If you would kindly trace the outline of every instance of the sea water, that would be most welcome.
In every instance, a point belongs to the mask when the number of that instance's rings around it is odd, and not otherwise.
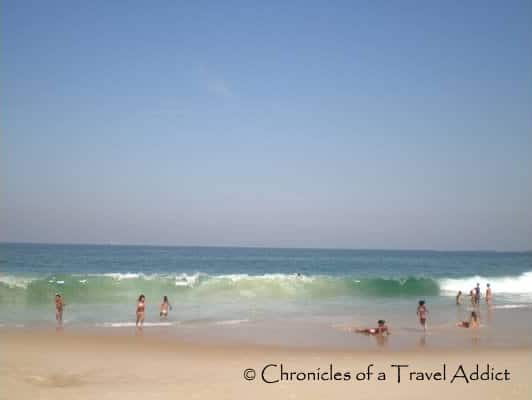
[[[468,293],[479,282],[483,293],[490,282],[494,295],[493,307],[487,307],[482,300],[479,310],[482,326],[477,340],[497,346],[530,346],[532,329],[532,253],[351,250],[133,246],[13,244],[2,243],[0,247],[0,327],[18,327],[47,326],[55,324],[54,295],[61,292],[66,304],[64,314],[65,328],[80,329],[134,328],[136,300],[141,293],[146,296],[146,330],[151,327],[194,338],[241,340],[256,343],[351,347],[374,341],[348,332],[351,327],[374,327],[377,319],[385,319],[394,331],[388,343],[447,344],[471,340],[456,325],[457,321],[467,319],[472,309]],[[429,311],[429,336],[422,333],[416,318],[417,301],[426,300]],[[159,305],[166,294],[173,308],[168,319],[160,321]],[[463,292],[463,305],[457,307],[454,300],[458,290]]]

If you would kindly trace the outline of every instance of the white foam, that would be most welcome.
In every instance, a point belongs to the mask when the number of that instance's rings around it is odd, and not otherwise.
[[[313,282],[321,276],[308,276],[300,274],[291,274],[275,273],[259,275],[239,274],[232,274],[210,275],[198,272],[193,274],[182,273],[177,275],[169,274],[150,274],[131,272],[108,272],[109,273],[86,274],[88,275],[74,274],[80,283],[88,283],[87,279],[78,279],[88,277],[105,277],[120,281],[125,280],[143,279],[147,280],[162,279],[173,280],[175,286],[182,287],[192,287],[196,286],[201,282],[210,281],[211,283],[221,280],[229,280],[235,283],[242,281],[266,281],[294,283],[305,282]],[[47,282],[61,284],[65,281],[58,281],[52,279]]]
[[[518,276],[500,277],[492,277],[474,276],[465,278],[451,279],[442,279],[439,281],[442,292],[448,292],[445,294],[455,294],[460,290],[467,295],[475,287],[477,283],[480,283],[482,290],[484,291],[487,283],[489,283],[494,294],[500,293],[507,294],[532,294],[532,271],[528,271]]]
[[[103,323],[99,323],[95,325],[97,326],[109,328],[136,327],[136,323],[134,322],[105,322]],[[143,327],[162,327],[173,326],[177,324],[174,322],[144,322]]]
[[[249,280],[260,280],[283,281],[294,281],[311,282],[315,280],[315,277],[311,276],[307,276],[299,274],[291,274],[274,273],[270,274],[257,275],[241,274],[229,274],[213,276],[215,277],[213,278],[228,279],[234,282]]]
[[[13,325],[8,324],[0,323],[0,328],[11,327],[19,328],[23,328],[26,326],[23,324],[17,323]]]
[[[184,273],[179,275],[175,276],[175,286],[184,287],[193,287],[199,283],[201,275],[202,277],[203,275],[199,273],[198,273],[190,275]]]
[[[185,273],[177,275],[172,275],[150,274],[127,272],[126,273],[110,272],[111,273],[95,274],[91,274],[88,276],[96,276],[94,277],[102,276],[111,278],[117,280],[123,280],[142,279],[146,280],[165,279],[175,279],[175,286],[192,286],[198,283],[200,278],[203,274],[198,273],[190,275]]]
[[[103,276],[110,277],[117,280],[132,279],[136,279],[140,277],[144,277],[144,275],[143,274],[135,273],[131,273],[127,272],[129,273],[106,273],[102,274]]]
[[[0,276],[0,283],[2,283],[6,285],[11,288],[21,288],[26,289],[29,283],[30,284],[33,280],[34,282],[35,278],[23,277],[7,275],[3,275],[5,276]]]
[[[235,320],[229,320],[217,321],[216,320],[215,325],[234,325],[249,322],[249,320],[247,319],[233,319]]]
[[[532,308],[532,305],[522,304],[508,304],[506,305],[498,305],[491,307],[494,309],[517,309],[528,308]]]

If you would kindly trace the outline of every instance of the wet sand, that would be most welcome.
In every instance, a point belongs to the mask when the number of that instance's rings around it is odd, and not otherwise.
[[[267,346],[201,344],[147,335],[137,336],[131,331],[124,335],[89,334],[32,330],[2,330],[0,334],[1,350],[1,399],[8,399],[235,399],[334,399],[338,398],[423,399],[471,398],[494,399],[530,399],[529,378],[531,374],[531,349],[463,349],[448,351],[423,349],[406,351],[375,350],[369,351],[344,351],[299,349]],[[467,384],[462,376],[450,382],[461,364],[467,374],[474,372],[477,362],[483,370],[488,362],[502,380],[507,369],[509,380],[497,381],[473,381]],[[409,372],[440,372],[446,363],[446,380],[409,380]],[[402,382],[397,384],[397,370],[391,364],[409,364],[401,373]],[[244,371],[252,367],[257,373],[255,380],[244,380]],[[266,383],[261,377],[262,370],[269,364],[277,364],[266,368],[264,378],[268,381],[284,379],[276,383]],[[306,372],[303,374],[281,375],[280,363],[284,372]],[[370,381],[363,374],[372,363]],[[386,381],[377,381],[379,371],[386,374]],[[342,380],[330,380],[336,374]],[[357,372],[364,380],[357,381]],[[254,376],[248,370],[247,377]],[[350,379],[346,380],[346,373],[350,374]],[[296,379],[308,377],[302,381]]]

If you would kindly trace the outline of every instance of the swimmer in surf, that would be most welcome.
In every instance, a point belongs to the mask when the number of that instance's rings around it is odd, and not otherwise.
[[[160,317],[166,319],[167,319],[169,310],[172,310],[172,307],[166,295],[163,297],[163,301],[160,306]]]
[[[141,294],[138,299],[138,301],[136,311],[136,327],[138,328],[142,328],[144,322],[145,314],[145,295]]]

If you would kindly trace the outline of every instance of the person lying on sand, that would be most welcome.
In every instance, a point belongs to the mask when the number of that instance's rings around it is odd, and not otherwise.
[[[373,328],[355,329],[354,332],[359,333],[361,333],[373,335],[390,335],[391,333],[384,320],[379,320],[378,322],[378,326],[377,328]]]
[[[475,311],[472,311],[470,316],[470,320],[468,321],[462,321],[458,323],[457,322],[457,327],[466,328],[478,328],[480,325],[479,317]]]

